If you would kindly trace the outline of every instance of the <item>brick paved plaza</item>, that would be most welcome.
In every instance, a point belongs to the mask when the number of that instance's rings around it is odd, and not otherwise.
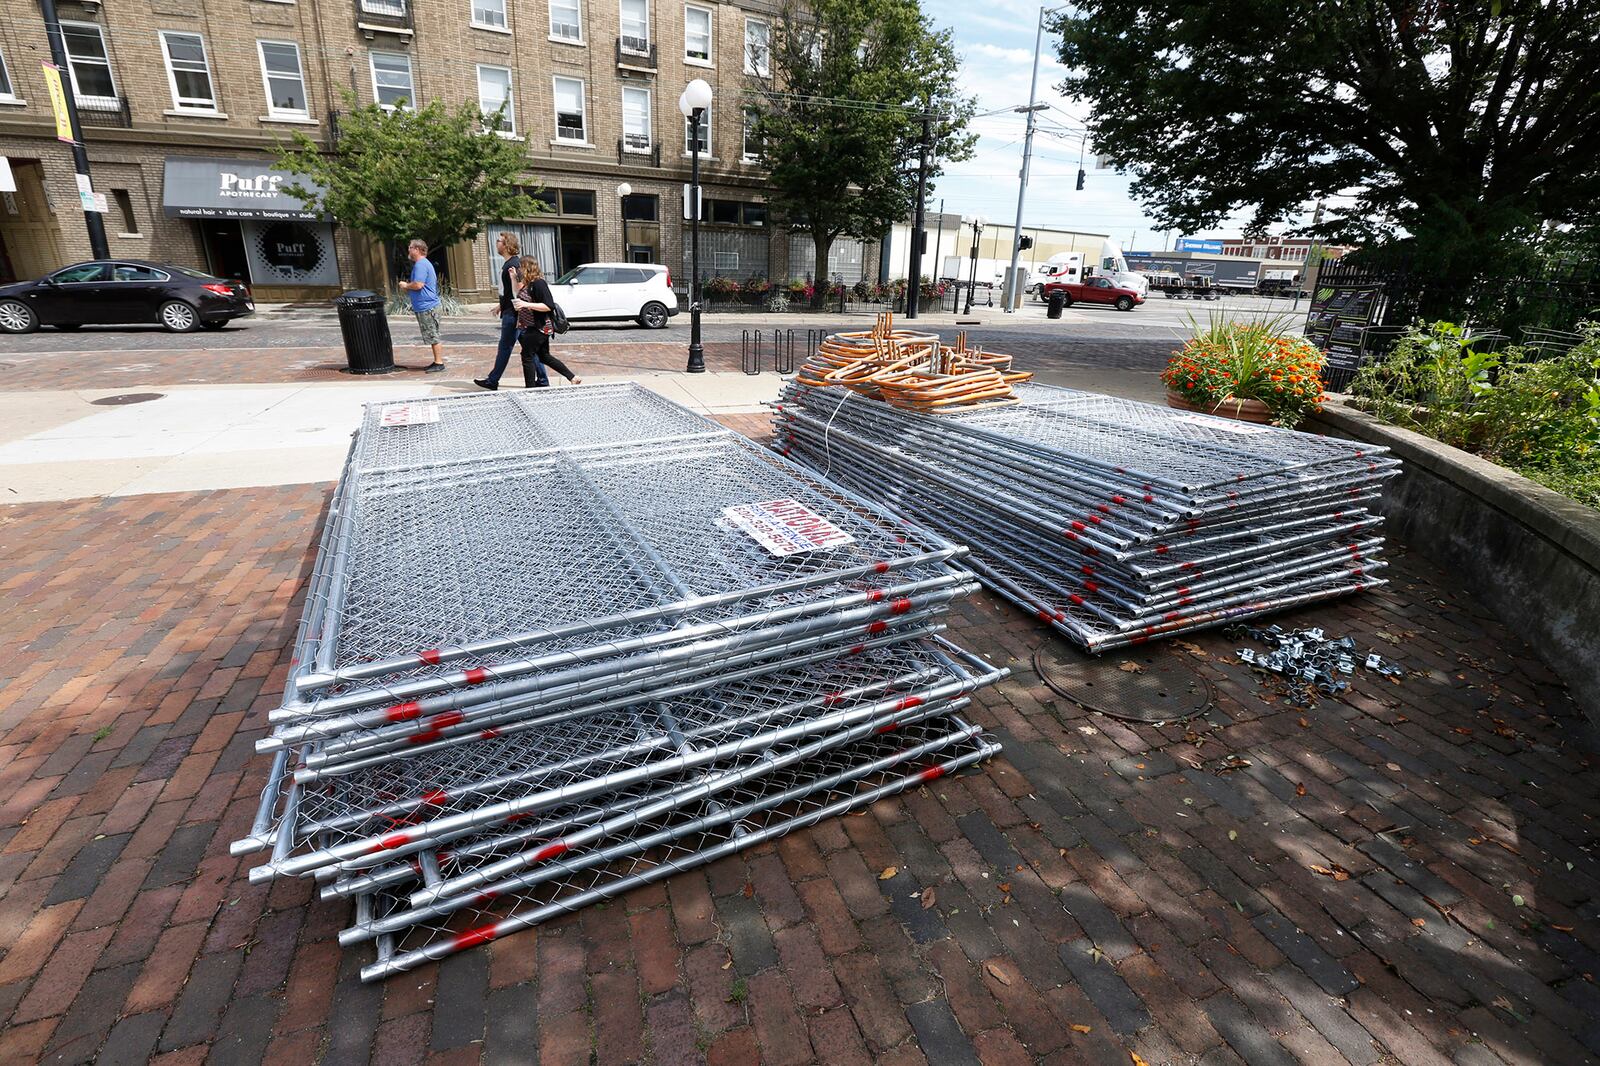
[[[1029,658],[1052,634],[986,594],[965,601],[950,618],[953,638],[1015,671],[972,709],[1006,747],[988,766],[376,986],[358,982],[363,953],[336,945],[346,906],[315,902],[309,882],[250,886],[227,844],[247,830],[268,763],[251,748],[281,690],[327,484],[16,505],[0,511],[3,671],[0,724],[0,1062],[438,1062],[655,1063],[958,1062],[1159,1063],[1580,1063],[1600,1053],[1600,865],[1590,853],[1600,781],[1565,693],[1525,647],[1416,553],[1397,546],[1390,587],[1286,618],[1370,643],[1412,671],[1399,685],[1366,674],[1347,700],[1299,710],[1259,685],[1215,633],[1159,652],[1187,656],[1217,687],[1216,709],[1186,726],[1131,726],[1077,709],[1042,685]],[[728,422],[760,435],[760,417]],[[1217,774],[1229,754],[1249,765]]]

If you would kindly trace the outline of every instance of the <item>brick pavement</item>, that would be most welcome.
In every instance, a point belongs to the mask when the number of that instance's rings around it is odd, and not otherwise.
[[[1214,634],[1159,652],[1187,656],[1218,688],[1216,709],[1189,727],[1127,725],[1060,702],[1030,670],[1029,655],[1051,635],[986,594],[952,613],[952,636],[1016,670],[972,709],[1007,747],[989,766],[373,987],[357,981],[361,953],[336,947],[346,908],[314,901],[310,884],[250,885],[226,846],[247,827],[267,766],[250,748],[280,690],[327,485],[12,506],[0,511],[0,647],[0,1020],[0,1062],[48,1061],[505,1062],[598,1063],[895,1062],[1205,1063],[1581,1063],[1599,1053],[1600,865],[1592,853],[1600,781],[1558,682],[1521,643],[1418,555],[1397,548],[1389,589],[1289,617],[1375,644],[1415,671],[1399,685],[1360,678],[1350,699],[1303,712],[1269,698]],[[1250,765],[1226,776],[1211,771],[1229,753]]]
[[[106,389],[239,383],[412,382],[422,385],[464,384],[489,372],[494,362],[495,344],[449,344],[445,355],[450,369],[442,378],[421,374],[430,357],[423,346],[396,344],[396,364],[410,368],[384,376],[357,376],[346,372],[342,347],[321,345],[303,347],[221,348],[198,351],[169,348],[115,352],[90,352],[70,358],[57,353],[11,352],[0,357],[0,377],[8,391]],[[646,371],[681,371],[686,361],[685,343],[590,344],[561,342],[556,351],[578,375],[626,375]],[[712,371],[736,371],[741,368],[739,344],[706,344],[706,366]],[[506,380],[521,385],[520,365],[514,353]]]

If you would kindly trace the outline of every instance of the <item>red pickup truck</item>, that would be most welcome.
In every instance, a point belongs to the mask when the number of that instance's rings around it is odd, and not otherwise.
[[[1055,292],[1063,292],[1065,299],[1064,305],[1069,306],[1076,302],[1091,304],[1110,304],[1120,311],[1129,311],[1144,302],[1146,297],[1134,290],[1117,286],[1108,278],[1096,276],[1081,282],[1052,281],[1044,284],[1041,295],[1047,303]]]

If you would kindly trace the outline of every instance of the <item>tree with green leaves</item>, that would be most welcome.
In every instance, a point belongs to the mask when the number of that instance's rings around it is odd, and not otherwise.
[[[336,149],[327,153],[303,133],[295,132],[291,145],[280,150],[278,165],[316,184],[285,186],[285,191],[315,211],[329,213],[339,223],[382,242],[392,262],[409,239],[422,238],[434,249],[477,237],[486,220],[526,217],[541,211],[543,206],[524,193],[525,154],[522,143],[497,135],[503,124],[503,112],[484,116],[472,102],[451,110],[437,100],[419,109],[358,106],[350,99],[348,112],[339,118]]]
[[[1297,220],[1310,199],[1337,195],[1321,225],[1302,229],[1326,240],[1379,245],[1402,238],[1442,279],[1464,283],[1492,263],[1523,253],[1542,226],[1594,220],[1600,195],[1600,15],[1593,0],[1232,0],[1224,4],[1170,0],[1080,0],[1053,21],[1069,73],[1061,89],[1092,104],[1090,131],[1096,150],[1136,176],[1133,192],[1153,213],[1159,227],[1189,232],[1212,227],[1241,209],[1253,212],[1252,227]]]
[[[829,250],[841,235],[874,240],[909,215],[916,201],[916,164],[923,137],[923,115],[929,115],[932,141],[930,181],[941,172],[940,162],[969,158],[975,138],[965,131],[975,105],[956,91],[957,56],[950,31],[934,29],[916,0],[810,0],[802,5],[789,0],[778,14],[768,56],[753,57],[757,70],[770,61],[770,77],[753,76],[746,95],[768,173],[768,200],[776,221],[809,231],[819,279],[825,281]],[[820,306],[827,284],[818,284],[812,301]]]

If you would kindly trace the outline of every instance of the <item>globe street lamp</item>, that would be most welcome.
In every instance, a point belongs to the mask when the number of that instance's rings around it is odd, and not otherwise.
[[[973,228],[973,240],[971,248],[971,266],[969,283],[965,306],[964,315],[971,315],[973,294],[975,287],[980,234],[987,224],[985,216],[974,216],[971,223]]]
[[[694,79],[686,87],[678,101],[680,111],[689,122],[691,131],[691,177],[690,202],[687,206],[691,222],[691,263],[690,308],[691,336],[686,371],[690,373],[705,373],[700,320],[701,306],[700,293],[699,226],[702,203],[699,172],[700,134],[702,121],[712,103],[713,94],[709,85],[702,79]]]

